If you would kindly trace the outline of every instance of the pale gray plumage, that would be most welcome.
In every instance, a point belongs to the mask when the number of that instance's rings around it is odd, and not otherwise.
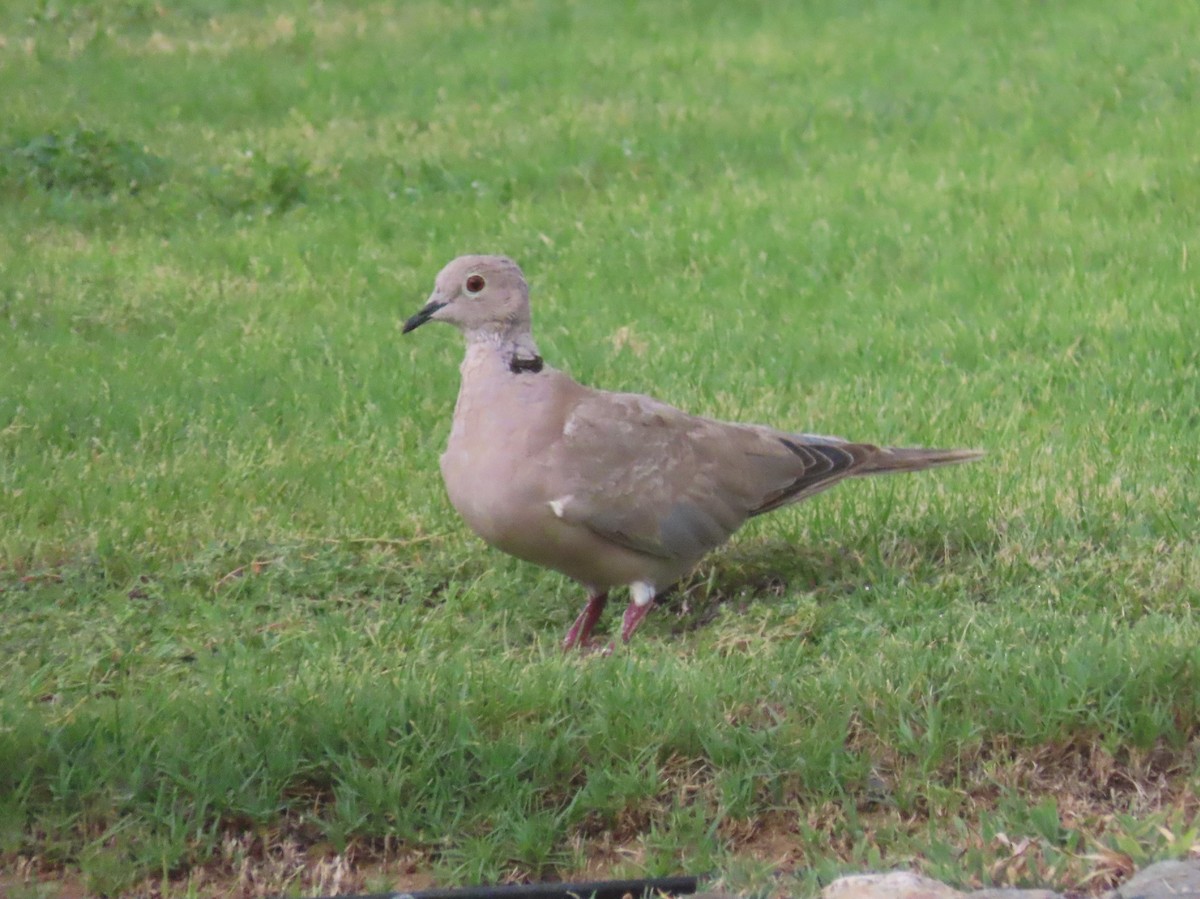
[[[701,418],[641,395],[605,392],[581,385],[542,361],[532,337],[527,283],[517,264],[504,256],[463,256],[449,263],[437,276],[434,292],[423,308],[403,325],[405,334],[431,319],[455,324],[467,339],[461,385],[448,444],[440,463],[449,498],[470,527],[488,543],[512,555],[562,572],[587,587],[590,599],[565,639],[565,648],[585,644],[612,587],[629,585],[633,597],[623,619],[622,638],[627,641],[650,607],[655,594],[687,574],[705,554],[723,543],[747,519],[815,495],[847,477],[915,470],[973,460],[982,455],[975,451],[889,448]]]

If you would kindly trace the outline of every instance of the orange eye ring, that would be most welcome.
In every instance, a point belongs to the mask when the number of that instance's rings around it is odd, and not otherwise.
[[[466,279],[465,286],[468,293],[478,293],[484,289],[486,283],[484,278],[478,274],[472,274]]]

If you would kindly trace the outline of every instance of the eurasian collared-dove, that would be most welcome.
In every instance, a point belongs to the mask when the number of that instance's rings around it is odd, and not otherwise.
[[[583,386],[543,362],[532,337],[528,286],[518,265],[506,257],[472,255],[454,259],[437,276],[435,289],[423,308],[404,323],[404,334],[431,320],[453,323],[465,336],[466,350],[452,426],[441,468],[450,501],[472,529],[490,545],[517,557],[561,572],[587,588],[588,602],[564,639],[564,649],[586,645],[611,588],[628,584],[632,598],[623,616],[621,638],[628,642],[659,592],[687,574],[706,553],[720,545],[747,519],[812,496],[847,477],[916,470],[978,459],[979,451],[884,447],[696,417],[640,394],[607,392]]]

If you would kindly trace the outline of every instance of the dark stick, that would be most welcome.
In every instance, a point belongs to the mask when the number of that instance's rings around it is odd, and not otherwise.
[[[675,895],[688,895],[697,891],[697,877],[677,876],[654,879],[605,881],[578,883],[550,883],[471,887],[451,889],[437,889],[407,892],[399,891],[388,893],[344,895],[336,899],[623,899],[627,896],[638,899],[660,893]],[[318,897],[318,899],[335,899],[334,897]]]

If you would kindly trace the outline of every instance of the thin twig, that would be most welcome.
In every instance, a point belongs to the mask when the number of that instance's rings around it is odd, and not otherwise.
[[[281,560],[273,559],[265,560],[255,559],[252,562],[239,566],[218,579],[214,585],[214,591],[221,589],[230,582],[245,575],[248,568],[251,574],[258,574],[266,567]]]

